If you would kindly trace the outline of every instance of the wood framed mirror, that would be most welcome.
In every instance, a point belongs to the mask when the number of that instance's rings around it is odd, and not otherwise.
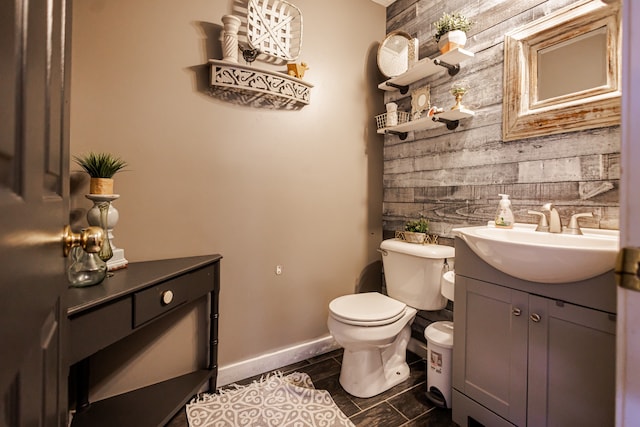
[[[621,95],[621,40],[620,1],[587,0],[568,6],[505,35],[504,51],[505,55],[503,117],[503,140],[507,141],[551,134],[615,125],[620,123]]]

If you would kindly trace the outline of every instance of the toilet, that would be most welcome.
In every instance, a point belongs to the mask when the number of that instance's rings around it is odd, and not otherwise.
[[[344,348],[344,352],[340,376],[340,384],[351,395],[363,398],[371,397],[381,393],[407,379],[409,375],[409,368],[406,362],[406,348],[411,336],[411,325],[418,310],[441,310],[447,305],[447,299],[441,294],[441,281],[448,262],[453,260],[455,253],[454,247],[431,244],[427,245],[408,243],[398,239],[388,239],[381,242],[380,251],[382,256],[388,296],[375,292],[340,296],[329,303],[328,329],[338,344]]]

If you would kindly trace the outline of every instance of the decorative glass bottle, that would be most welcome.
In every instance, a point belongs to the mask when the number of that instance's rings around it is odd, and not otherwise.
[[[67,271],[68,279],[72,287],[84,287],[98,284],[106,277],[107,271],[107,265],[98,255],[102,245],[107,239],[102,229],[94,227],[90,227],[83,230],[83,239],[81,244],[71,248],[70,253],[70,264]]]
[[[113,257],[113,253],[108,236],[108,211],[110,206],[110,202],[100,202],[98,206],[100,213],[100,226],[104,231],[106,237],[98,254],[101,260],[106,262]]]

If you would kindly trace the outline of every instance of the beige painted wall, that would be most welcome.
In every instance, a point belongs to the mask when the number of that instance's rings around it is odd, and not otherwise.
[[[375,89],[380,78],[375,63],[376,48],[385,33],[385,9],[367,0],[295,0],[304,17],[304,41],[301,59],[311,66],[304,79],[312,83],[311,104],[298,111],[265,110],[228,104],[206,95],[208,58],[221,59],[219,39],[222,15],[232,12],[233,1],[108,0],[74,1],[73,14],[71,125],[71,153],[75,155],[91,151],[107,151],[123,157],[131,166],[115,178],[120,220],[115,231],[116,245],[124,249],[129,262],[214,253],[223,254],[219,359],[221,366],[326,335],[327,302],[339,295],[352,292],[361,269],[379,257],[375,250],[381,241],[382,169],[382,140],[375,132],[373,116],[383,110],[382,94]],[[82,196],[89,190],[84,181],[76,191],[71,207],[81,216],[90,205]],[[275,266],[283,265],[283,275],[275,276]]]

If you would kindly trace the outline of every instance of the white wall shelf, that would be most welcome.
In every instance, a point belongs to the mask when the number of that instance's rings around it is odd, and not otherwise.
[[[472,110],[464,109],[460,109],[447,111],[431,116],[426,116],[397,125],[383,128],[377,130],[377,133],[382,134],[391,134],[398,135],[402,141],[407,138],[408,132],[424,130],[435,128],[441,126],[446,125],[449,130],[453,130],[459,125],[459,121],[474,116],[475,114]]]
[[[404,73],[398,76],[389,79],[379,84],[377,88],[387,91],[394,91],[399,90],[403,94],[407,93],[409,85],[419,80],[442,71],[447,70],[451,76],[456,75],[460,68],[459,64],[463,61],[474,57],[474,53],[460,48],[456,48],[448,52],[433,59],[429,58],[425,58],[419,61]]]
[[[272,71],[221,60],[208,60],[211,67],[211,90],[213,94],[225,100],[239,104],[261,107],[268,107],[282,109],[295,109],[300,108],[310,103],[310,89],[314,86],[307,82],[289,75],[283,72]]]

